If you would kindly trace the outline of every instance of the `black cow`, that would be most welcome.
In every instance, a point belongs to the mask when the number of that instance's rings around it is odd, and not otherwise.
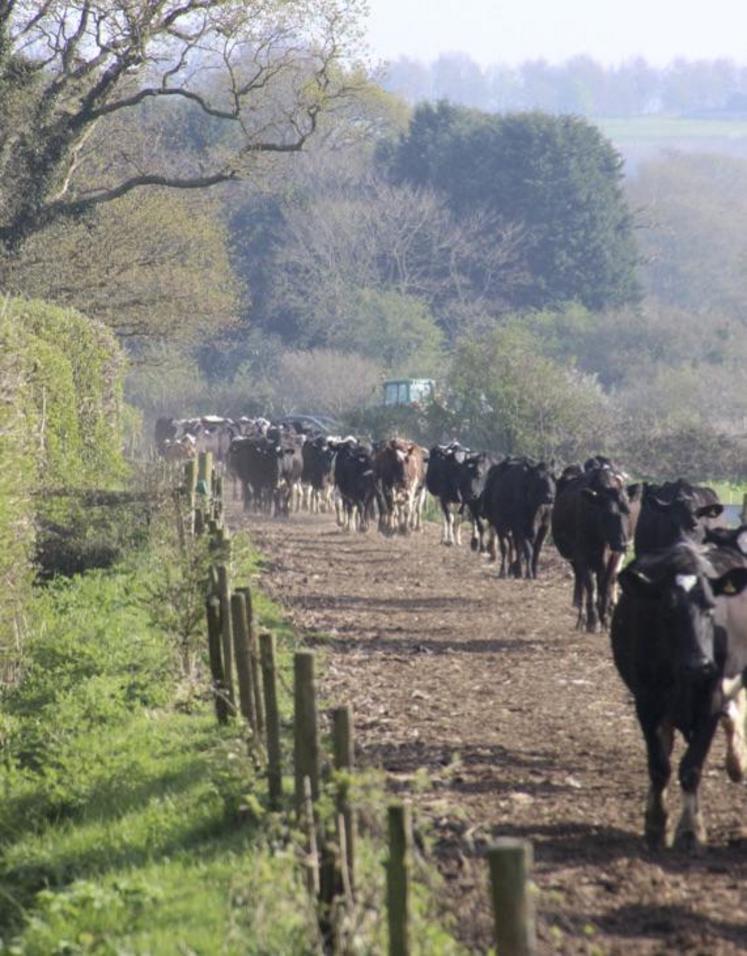
[[[574,574],[573,604],[578,610],[577,629],[583,626],[585,612],[587,631],[594,632],[600,624],[607,627],[609,611],[613,603],[616,577],[634,533],[635,520],[641,492],[640,484],[625,488],[623,475],[615,469],[605,466],[585,471],[573,477],[567,477],[560,482],[552,512],[551,523],[553,538],[560,554],[571,563]]]
[[[460,534],[460,523],[457,519],[459,510],[463,503],[461,484],[461,470],[469,451],[455,441],[447,445],[437,445],[430,449],[426,477],[426,486],[429,493],[439,500],[443,516],[443,522],[441,543],[448,546],[461,543]]]
[[[326,436],[318,435],[306,441],[302,448],[303,461],[302,482],[310,492],[309,509],[314,512],[327,510],[331,503],[330,498],[334,485],[334,476],[333,472],[335,455],[335,451],[330,445]]]
[[[276,489],[279,481],[279,465],[277,445],[265,437],[261,436],[243,436],[234,439],[229,447],[228,466],[231,473],[237,477],[241,484],[245,511],[251,508],[271,513]]]
[[[705,843],[705,830],[698,802],[698,790],[703,766],[720,719],[724,722],[730,739],[729,751],[733,766],[726,765],[732,779],[739,779],[743,754],[735,751],[735,735],[744,750],[744,727],[736,732],[731,724],[729,696],[737,671],[747,660],[730,667],[730,646],[734,636],[719,622],[718,611],[730,608],[747,586],[747,567],[733,566],[717,572],[710,557],[690,542],[681,541],[664,550],[640,556],[618,576],[622,594],[612,618],[611,637],[614,660],[622,679],[634,696],[636,711],[647,749],[650,786],[645,815],[645,837],[650,846],[659,847],[668,844],[665,792],[671,773],[671,757],[675,728],[683,735],[688,745],[679,766],[679,780],[683,795],[683,812],[677,828],[677,842],[690,850]]]
[[[168,442],[172,442],[176,439],[178,431],[177,422],[171,417],[162,416],[156,419],[154,434],[154,439],[157,451],[161,455],[163,455]]]
[[[482,498],[481,510],[494,532],[491,555],[495,561],[495,538],[497,537],[501,552],[500,577],[506,577],[508,560],[508,573],[515,577],[536,578],[540,552],[549,529],[552,506],[555,499],[555,479],[545,462],[538,463],[528,458],[508,458],[492,467],[488,474]]]
[[[486,548],[482,510],[482,498],[488,474],[495,461],[493,457],[485,452],[478,452],[467,456],[460,469],[459,478],[459,486],[462,503],[461,514],[468,510],[471,522],[471,535],[470,546],[473,551],[484,553]]]
[[[373,506],[376,493],[373,458],[370,450],[351,438],[338,443],[330,443],[335,451],[334,475],[335,483],[342,501],[342,526],[347,531],[353,530],[357,524],[358,530],[366,532],[373,513]]]
[[[645,485],[641,510],[635,533],[635,549],[637,554],[647,553],[669,546],[682,537],[689,538],[697,542],[702,542],[707,529],[722,523],[723,506],[719,501],[716,492],[707,487],[693,486],[683,479],[672,482],[667,482],[661,485]]]

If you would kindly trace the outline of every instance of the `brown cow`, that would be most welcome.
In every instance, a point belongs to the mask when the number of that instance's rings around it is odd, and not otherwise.
[[[427,453],[421,446],[400,438],[393,438],[374,454],[374,471],[379,512],[379,530],[385,534],[392,534],[399,530],[403,535],[413,530],[422,530],[422,512],[425,502],[426,488],[425,484]]]

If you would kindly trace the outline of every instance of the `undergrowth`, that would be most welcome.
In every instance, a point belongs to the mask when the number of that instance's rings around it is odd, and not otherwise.
[[[248,758],[245,738],[237,727],[218,728],[206,691],[207,681],[202,660],[185,676],[182,637],[164,629],[166,620],[151,609],[159,560],[174,560],[168,548],[135,555],[115,568],[57,581],[38,592],[32,605],[20,683],[3,693],[0,714],[0,953],[46,956],[170,954],[292,956],[320,952],[317,918],[304,884],[301,836],[291,828],[291,814],[269,812],[261,764]],[[364,835],[359,844],[357,904],[347,926],[350,953],[375,954],[386,952],[383,853],[384,799],[379,778],[356,777],[355,796]],[[254,605],[260,627],[277,633],[285,764],[291,759],[292,654],[295,638],[280,610],[255,589]],[[434,916],[432,870],[419,864],[413,931],[416,953],[446,956],[459,951]],[[258,569],[261,560],[240,535],[234,539],[235,580],[243,582]],[[285,791],[291,797],[292,779],[285,779]]]

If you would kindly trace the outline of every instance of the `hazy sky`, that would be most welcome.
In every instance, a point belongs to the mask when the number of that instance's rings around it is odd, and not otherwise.
[[[426,62],[436,58],[440,52],[461,51],[483,65],[496,62],[515,63],[526,59],[541,58],[556,62],[584,52],[605,63],[614,63],[638,55],[659,66],[681,55],[689,59],[725,57],[747,63],[747,4],[742,0],[589,0],[370,0],[369,42],[375,58],[393,59],[403,54]]]

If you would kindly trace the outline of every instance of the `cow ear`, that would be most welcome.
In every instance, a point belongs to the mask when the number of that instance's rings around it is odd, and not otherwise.
[[[719,516],[723,513],[724,507],[721,503],[713,503],[697,508],[695,513],[698,518],[706,517],[709,518],[715,518]]]
[[[744,591],[747,586],[747,568],[740,567],[731,569],[719,578],[710,580],[711,587],[715,597],[721,596],[735,597]]]
[[[630,566],[619,573],[618,582],[622,590],[627,596],[648,599],[653,599],[659,596],[660,590],[660,586],[650,578],[640,569],[633,566]]]

